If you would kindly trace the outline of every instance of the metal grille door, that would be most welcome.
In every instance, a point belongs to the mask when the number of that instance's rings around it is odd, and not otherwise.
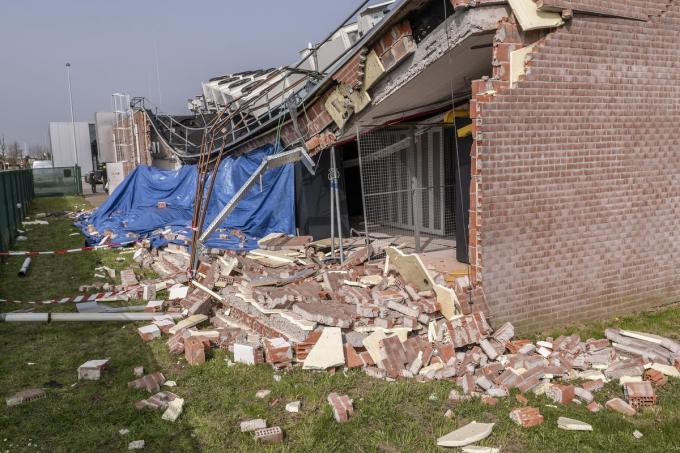
[[[454,208],[454,183],[451,158],[452,154],[450,142],[445,134],[453,134],[453,128],[426,125],[418,126],[403,126],[399,125],[358,131],[359,156],[363,194],[365,227],[366,234],[376,237],[395,237],[397,242],[403,243],[417,251],[427,250],[430,244],[444,244],[439,239],[455,239]]]

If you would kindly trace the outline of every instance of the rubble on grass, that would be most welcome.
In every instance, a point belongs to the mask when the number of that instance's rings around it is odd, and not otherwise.
[[[168,300],[146,305],[149,312],[160,308],[186,316],[176,323],[160,316],[151,325],[159,329],[171,354],[184,354],[188,364],[199,365],[209,359],[208,350],[218,348],[232,353],[234,362],[247,365],[268,363],[275,371],[297,367],[318,371],[334,372],[343,368],[360,370],[377,379],[445,380],[458,385],[448,398],[453,402],[475,398],[492,405],[512,394],[520,406],[509,414],[518,425],[528,427],[543,423],[543,415],[522,396],[531,392],[559,405],[584,404],[593,414],[604,407],[631,416],[643,407],[656,404],[654,387],[664,385],[669,378],[680,376],[680,344],[665,337],[619,329],[606,329],[604,338],[581,339],[577,334],[535,341],[517,336],[513,325],[506,322],[494,330],[482,295],[471,287],[467,277],[452,278],[427,269],[417,255],[410,255],[379,240],[370,244],[354,239],[348,242],[346,262],[323,261],[329,246],[323,241],[312,242],[310,238],[294,238],[276,234],[259,241],[260,249],[247,252],[204,251],[193,279],[188,278],[185,271],[189,266],[188,238],[176,238],[162,250],[138,248],[133,258],[138,267],[153,269],[161,278],[139,282],[123,270],[121,278],[130,297],[156,297],[155,290],[170,289]],[[347,421],[353,410],[350,397],[332,393],[328,398],[337,421]],[[621,398],[597,401],[597,392],[612,380],[621,384]],[[279,438],[275,426],[261,433],[262,440]],[[580,429],[572,419],[562,419],[565,429]],[[262,391],[257,396],[264,399],[269,393]]]
[[[90,360],[78,367],[78,380],[99,380],[101,377],[102,370],[108,365],[109,359],[102,359],[100,360]]]

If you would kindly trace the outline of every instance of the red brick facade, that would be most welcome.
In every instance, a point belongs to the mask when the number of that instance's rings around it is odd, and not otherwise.
[[[647,21],[581,15],[576,12],[588,0],[561,1],[576,11],[573,20],[546,35],[532,52],[526,75],[512,88],[501,88],[494,94],[479,94],[470,107],[475,120],[475,144],[473,148],[473,182],[471,190],[470,247],[475,279],[481,283],[495,324],[509,319],[524,328],[541,328],[619,314],[680,300],[680,228],[680,1],[610,1],[659,13]],[[490,83],[475,83],[473,95],[485,90]],[[668,6],[659,12],[660,4]]]

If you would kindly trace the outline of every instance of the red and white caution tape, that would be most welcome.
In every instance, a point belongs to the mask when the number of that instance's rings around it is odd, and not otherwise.
[[[118,248],[127,246],[133,244],[138,241],[129,241],[122,243],[114,243],[103,245],[93,246],[89,246],[71,249],[60,249],[48,251],[16,251],[0,252],[0,256],[28,256],[51,255],[60,255],[85,251],[90,251],[104,249]]]
[[[103,292],[91,294],[86,294],[58,299],[34,301],[24,301],[8,299],[0,299],[0,302],[20,304],[27,304],[42,305],[71,303],[92,302],[103,299],[110,300],[114,300],[119,297],[124,296],[129,296],[131,292],[137,293],[138,289],[133,290],[127,290],[115,292]]]
[[[137,284],[120,291],[110,292],[101,292],[90,294],[84,294],[76,296],[45,300],[31,301],[24,301],[12,299],[4,299],[0,298],[0,303],[29,304],[38,305],[61,304],[71,303],[92,302],[100,300],[108,301],[121,300],[125,300],[128,298],[135,298],[139,297],[142,290],[142,284]],[[174,277],[186,273],[182,271],[167,276],[158,283],[163,283],[167,286],[175,283]]]

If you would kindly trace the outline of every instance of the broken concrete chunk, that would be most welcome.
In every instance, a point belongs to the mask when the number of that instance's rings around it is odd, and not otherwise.
[[[176,398],[169,402],[167,408],[162,415],[162,419],[167,421],[175,422],[181,414],[183,409],[184,399],[180,398]]]
[[[469,445],[462,448],[462,452],[465,453],[500,453],[500,449],[499,448],[491,447],[477,446],[473,445]]]
[[[318,302],[312,302],[308,303],[298,303],[292,306],[292,311],[307,320],[316,322],[324,325],[345,328],[349,328],[352,324],[352,315],[357,309],[350,305],[337,303],[333,304]]]
[[[128,444],[128,450],[139,450],[144,449],[145,445],[145,441],[143,440],[135,440],[137,441],[133,441]]]
[[[575,387],[574,391],[575,393],[576,398],[577,397],[586,403],[588,403],[592,402],[594,397],[593,396],[591,392],[581,387]]]
[[[168,300],[177,300],[186,298],[189,288],[188,286],[180,284],[176,284],[169,288],[169,293]]]
[[[258,391],[257,391],[255,396],[258,398],[263,399],[270,395],[271,394],[271,390],[267,389],[263,389]]]
[[[671,377],[680,378],[680,370],[674,366],[667,365],[659,363],[654,363],[651,365],[651,369],[658,371],[662,373],[667,376]]]
[[[24,403],[36,400],[46,398],[46,393],[41,389],[27,389],[19,392],[7,398],[6,399],[6,406],[11,407],[16,406]]]
[[[489,436],[491,433],[495,424],[493,423],[478,423],[474,421],[437,439],[437,445],[441,447],[462,447],[479,441]]]
[[[179,322],[173,327],[169,329],[169,334],[173,335],[183,329],[189,328],[197,325],[209,319],[207,316],[202,314],[197,314],[188,317],[184,319]]]
[[[103,369],[108,365],[109,359],[102,359],[100,360],[92,360],[88,361],[81,365],[78,369],[78,380],[99,380],[101,377],[101,373]]]
[[[285,409],[287,412],[294,413],[298,413],[300,410],[301,405],[301,401],[295,401],[286,404]]]
[[[254,431],[258,429],[262,429],[267,427],[267,422],[263,419],[253,419],[251,420],[247,420],[240,423],[241,432],[250,432]]]
[[[342,423],[348,421],[349,417],[352,416],[354,411],[352,401],[346,394],[341,396],[336,393],[329,394],[327,399],[332,408],[333,414],[337,422]]]
[[[333,367],[341,366],[345,364],[341,330],[337,327],[325,327],[320,337],[303,362],[303,369],[307,369],[324,370]]]
[[[559,417],[557,423],[559,428],[566,430],[581,431],[592,431],[592,427],[590,424],[577,420],[565,417]]]
[[[233,348],[234,358],[234,362],[239,363],[250,365],[254,365],[258,363],[263,363],[263,353],[260,347],[256,345],[252,344],[244,343],[234,343]]]
[[[144,342],[148,342],[161,337],[161,331],[159,327],[155,324],[151,324],[137,328],[137,332]]]

